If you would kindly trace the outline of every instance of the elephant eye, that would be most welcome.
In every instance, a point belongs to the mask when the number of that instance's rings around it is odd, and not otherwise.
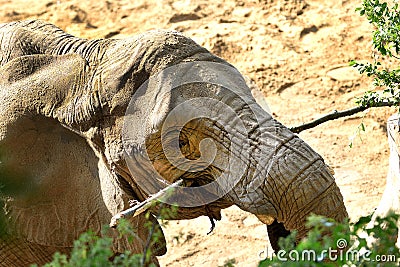
[[[188,141],[184,139],[180,139],[179,142],[179,148],[181,149],[185,147],[187,144],[188,146]]]

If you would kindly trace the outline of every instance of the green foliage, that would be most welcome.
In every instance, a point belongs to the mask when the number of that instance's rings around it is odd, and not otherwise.
[[[156,223],[150,220],[151,212],[147,212],[145,216],[148,220],[144,226],[149,230],[150,234],[142,254],[132,254],[129,250],[119,255],[114,255],[114,252],[112,251],[113,239],[110,235],[110,228],[107,226],[103,226],[103,230],[101,236],[96,235],[94,232],[90,231],[82,234],[79,239],[74,242],[74,246],[70,256],[56,252],[53,256],[53,261],[43,266],[46,267],[73,267],[77,266],[82,267],[107,267],[116,266],[121,267],[154,266],[154,264],[149,264],[152,256],[150,248],[153,244],[158,242],[162,237],[162,232],[156,231]],[[135,242],[136,234],[128,220],[119,220],[117,228],[120,238],[124,237],[128,237],[128,242]],[[165,226],[164,218],[171,217],[177,212],[177,206],[170,206],[165,209],[162,203],[158,209],[157,219],[161,220],[161,224]],[[153,203],[154,207],[160,203]]]
[[[113,239],[105,234],[101,237],[90,231],[88,231],[80,236],[80,238],[74,242],[74,246],[70,256],[65,255],[58,252],[53,255],[53,261],[43,266],[46,267],[72,267],[76,266],[87,267],[127,266],[125,267],[134,266],[142,266],[141,261],[141,255],[133,254],[128,251],[122,254],[116,256],[112,259],[113,254],[112,247]],[[125,225],[123,230],[119,233],[126,231],[133,231]]]
[[[365,128],[364,122],[362,121],[358,126],[355,132],[350,138],[350,140],[349,147],[352,148],[353,146],[354,139],[357,137],[362,141],[362,138],[361,133],[366,131]]]
[[[62,254],[58,252],[53,255],[53,261],[44,265],[44,267],[73,267],[77,266],[82,267],[109,267],[113,266],[124,267],[149,266],[154,266],[154,264],[148,264],[152,253],[148,249],[142,254],[134,254],[128,251],[118,255],[114,255],[112,248],[113,244],[113,239],[111,236],[109,227],[104,226],[101,236],[97,235],[91,231],[84,233],[75,242],[71,254],[69,255]],[[121,220],[118,225],[118,229],[119,237],[128,236],[128,241],[133,242],[136,235],[135,231],[127,220]],[[152,238],[156,235],[151,235],[151,242],[157,242]],[[37,265],[33,265],[32,267],[37,267]]]
[[[53,255],[53,261],[43,266],[46,267],[73,267],[77,266],[82,267],[107,267],[116,266],[120,267],[154,266],[154,264],[149,264],[152,256],[151,252],[149,248],[155,243],[159,242],[162,237],[162,232],[155,231],[156,224],[150,220],[150,214],[149,212],[145,215],[147,219],[149,219],[143,227],[147,227],[150,231],[149,239],[147,241],[145,245],[145,249],[142,254],[132,254],[129,250],[119,255],[115,255],[112,249],[113,239],[110,234],[110,229],[108,226],[104,226],[101,236],[96,235],[94,232],[90,231],[82,234],[74,243],[73,249],[70,255],[62,254],[58,252]],[[120,239],[124,236],[128,237],[128,242],[135,242],[136,233],[127,220],[120,220],[117,228]],[[167,224],[163,220],[163,218],[171,216],[176,213],[177,206],[170,206],[170,208],[164,208],[161,203],[157,217],[163,225]]]
[[[371,216],[364,217],[360,218],[358,222],[353,225],[353,234],[357,235],[359,243],[355,248],[360,251],[363,247],[367,247],[371,252],[370,258],[374,258],[378,255],[396,255],[397,259],[400,260],[399,256],[399,248],[394,245],[397,240],[397,236],[398,232],[397,223],[399,220],[399,215],[394,213],[390,213],[387,217],[382,218],[378,217],[374,220],[373,225],[368,225],[371,220]],[[370,244],[369,245],[367,241],[368,238],[372,238],[377,241]],[[366,233],[366,235],[360,234],[362,233]]]
[[[236,263],[236,259],[233,258],[231,259],[226,260],[222,266],[218,266],[221,267],[234,267],[237,262]]]
[[[160,241],[163,236],[162,231],[157,231],[156,227],[158,224],[155,220],[150,220],[150,211],[145,214],[148,220],[142,227],[149,229],[150,234],[148,239],[144,246],[144,250],[142,254],[134,254],[130,251],[126,251],[119,255],[115,255],[112,249],[113,245],[113,238],[111,235],[111,230],[107,225],[103,226],[103,230],[100,236],[91,231],[82,234],[74,243],[72,251],[70,255],[62,254],[58,252],[54,254],[52,262],[46,264],[45,267],[73,267],[77,266],[81,267],[116,266],[154,266],[154,264],[149,264],[153,256],[150,249],[154,244]],[[14,234],[12,226],[8,222],[5,212],[5,206],[7,198],[17,197],[21,194],[29,194],[34,188],[24,174],[18,173],[14,170],[6,168],[0,152],[0,238],[5,240]],[[118,225],[119,238],[127,237],[129,243],[138,242],[137,236],[135,231],[127,220],[121,220]],[[177,206],[171,206],[164,208],[163,204],[156,201],[153,201],[153,208],[158,207],[158,211],[156,217],[160,220],[162,225],[167,225],[163,218],[174,217],[177,211]]]
[[[313,215],[308,218],[307,226],[310,230],[306,237],[297,245],[295,245],[295,233],[290,235],[284,239],[280,239],[279,244],[282,248],[275,256],[266,259],[260,262],[259,267],[274,266],[341,266],[345,265],[350,266],[378,266],[382,264],[381,266],[398,266],[400,259],[400,251],[395,245],[398,230],[397,223],[399,216],[395,214],[390,214],[384,218],[377,218],[371,224],[371,216],[361,218],[355,223],[338,223],[330,219],[320,216]],[[374,242],[367,242],[372,238]]]
[[[383,55],[393,56],[393,52],[399,55],[400,47],[398,37],[398,33],[400,22],[400,17],[398,14],[398,5],[396,0],[391,7],[387,2],[382,2],[382,3],[378,0],[364,0],[362,7],[356,9],[356,11],[359,11],[361,16],[366,16],[368,20],[376,29],[373,35],[373,44],[375,49],[376,49]]]
[[[368,76],[374,78],[374,85],[378,87],[383,87],[383,90],[376,92],[367,91],[362,97],[357,100],[357,104],[366,107],[374,107],[391,104],[390,105],[400,106],[400,92],[399,88],[400,80],[400,69],[396,66],[385,67],[382,63],[385,58],[392,58],[399,59],[400,45],[399,31],[400,29],[400,17],[399,6],[395,1],[391,4],[377,0],[364,0],[362,6],[356,9],[362,16],[366,16],[371,25],[373,25],[375,29],[373,33],[373,63],[359,63],[351,60],[350,65],[358,69],[361,74],[365,73]]]

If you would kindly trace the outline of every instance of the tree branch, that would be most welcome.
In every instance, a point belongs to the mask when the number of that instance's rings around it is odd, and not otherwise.
[[[372,106],[360,106],[341,111],[334,110],[334,111],[315,120],[307,123],[305,123],[299,126],[291,127],[290,130],[295,133],[299,133],[302,131],[313,128],[325,122],[336,119],[353,115],[359,112],[361,112],[369,108],[374,107],[388,107],[398,105],[398,103],[396,102],[388,101],[386,102],[382,102],[376,103]]]

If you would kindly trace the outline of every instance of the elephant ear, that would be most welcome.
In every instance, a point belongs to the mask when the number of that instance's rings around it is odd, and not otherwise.
[[[93,126],[95,120],[95,116],[101,114],[101,106],[98,93],[89,86],[88,77],[91,70],[86,60],[79,55],[75,54],[71,54],[58,56],[52,55],[39,54],[17,57],[1,67],[1,75],[0,83],[1,91],[9,97],[18,97],[17,102],[20,106],[19,108],[21,112],[32,112],[39,113],[48,117],[52,117],[78,131],[83,131]],[[13,93],[10,96],[10,85],[14,89]]]
[[[83,136],[71,131],[68,125],[62,123],[67,117],[60,117],[60,110],[64,111],[77,100],[73,95],[83,87],[76,86],[82,81],[86,66],[85,60],[77,55],[54,56],[48,55],[33,55],[15,59],[0,68],[0,184],[13,189],[6,198],[6,211],[12,225],[16,226],[17,232],[27,241],[46,246],[73,247],[73,242],[83,232],[91,229],[99,233],[103,224],[108,224],[112,216],[127,207],[127,196],[118,185],[116,178],[100,156],[96,154]],[[136,252],[141,252],[144,244],[140,240],[146,240],[145,230],[139,229],[139,241],[129,245],[125,239],[116,243],[116,250],[122,252],[127,249]],[[135,219],[134,226],[140,227],[145,224],[144,214]]]

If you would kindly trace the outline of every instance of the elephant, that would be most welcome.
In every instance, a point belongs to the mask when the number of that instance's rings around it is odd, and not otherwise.
[[[109,223],[112,216],[128,208],[130,200],[142,201],[174,182],[181,180],[183,184],[159,205],[151,208],[150,217],[142,214],[129,219],[137,232],[133,243],[126,238],[115,235],[113,250],[118,253],[128,250],[137,253],[142,252],[150,232],[144,225],[150,219],[162,233],[155,217],[161,206],[165,209],[178,208],[166,219],[189,219],[205,215],[213,221],[221,219],[221,210],[233,205],[256,216],[267,226],[270,242],[275,250],[279,249],[277,239],[297,229],[299,240],[307,234],[306,219],[311,213],[326,216],[342,222],[348,216],[340,190],[329,167],[318,153],[258,105],[240,72],[231,65],[181,33],[170,30],[153,30],[123,39],[105,39],[87,40],[70,35],[52,24],[36,20],[0,24],[0,172],[11,174],[12,183],[22,186],[20,192],[4,196],[5,202],[4,211],[16,234],[9,240],[0,242],[0,266],[23,266],[33,263],[42,264],[49,261],[55,251],[69,253],[75,239],[88,228],[100,234],[103,225]],[[153,262],[157,264],[156,256],[166,254],[165,239],[161,238],[151,248]]]

